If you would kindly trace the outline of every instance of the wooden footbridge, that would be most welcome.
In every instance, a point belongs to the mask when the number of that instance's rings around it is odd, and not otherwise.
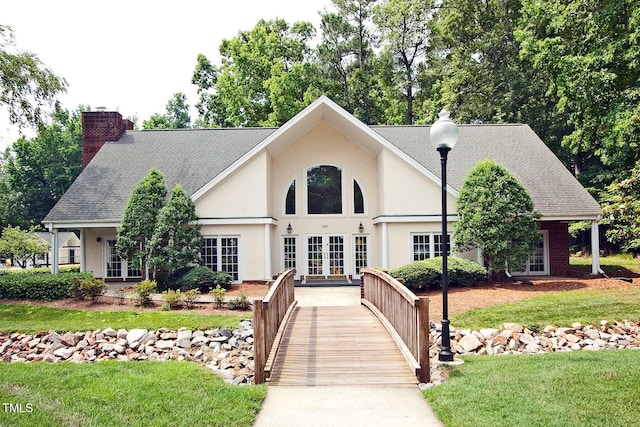
[[[293,270],[287,271],[279,276],[263,300],[255,300],[254,305],[254,345],[255,383],[268,381],[272,385],[373,385],[412,384],[429,381],[429,358],[428,299],[417,297],[399,282],[378,270],[363,270],[361,285],[361,304],[350,306],[300,306],[295,299],[294,291]]]

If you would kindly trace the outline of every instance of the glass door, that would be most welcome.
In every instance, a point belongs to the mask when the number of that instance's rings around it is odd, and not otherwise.
[[[345,260],[344,241],[345,239],[343,235],[311,235],[307,237],[307,278],[327,278],[331,276],[338,276],[345,275]]]

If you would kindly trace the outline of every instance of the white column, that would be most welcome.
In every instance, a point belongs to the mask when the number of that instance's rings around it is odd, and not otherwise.
[[[383,268],[389,268],[388,245],[388,223],[383,222],[381,232],[381,254],[382,260],[381,258]]]
[[[58,229],[54,228],[49,228],[52,235],[51,243],[52,261],[52,273],[57,274],[59,270],[59,257],[58,244],[59,238],[58,233]]]
[[[477,263],[481,265],[482,266],[484,266],[484,259],[482,249],[478,247],[476,250],[477,252]]]
[[[84,229],[80,229],[80,272],[85,272],[86,270],[86,233]]]
[[[599,229],[598,220],[593,220],[591,228],[591,241],[592,263],[592,275],[598,275],[600,267],[599,238]]]
[[[264,272],[266,280],[272,280],[272,273],[271,268],[272,262],[271,239],[271,229],[270,224],[264,224]]]

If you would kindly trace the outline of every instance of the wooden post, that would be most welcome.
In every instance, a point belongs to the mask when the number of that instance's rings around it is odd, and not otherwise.
[[[266,350],[266,338],[267,333],[265,325],[263,303],[261,299],[254,301],[254,320],[253,318],[254,327],[254,384],[261,384],[265,382],[264,373],[264,369],[267,357]]]
[[[419,297],[417,303],[418,307],[418,340],[419,350],[418,361],[421,367],[421,371],[418,380],[424,383],[428,383],[430,380],[430,364],[429,343],[430,339],[429,318],[429,297]]]

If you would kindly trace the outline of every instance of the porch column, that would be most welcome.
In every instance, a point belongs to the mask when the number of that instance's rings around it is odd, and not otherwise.
[[[272,277],[271,264],[272,266],[271,234],[270,224],[264,224],[264,272],[266,280],[270,280]]]
[[[51,243],[52,263],[51,270],[52,268],[52,274],[57,274],[59,270],[59,257],[58,244],[59,238],[58,233],[58,229],[51,227],[49,230],[52,235]]]
[[[383,222],[381,231],[382,257],[382,268],[389,268],[388,245],[388,224],[385,222]]]
[[[86,270],[86,258],[85,256],[86,252],[86,234],[84,229],[80,229],[80,272],[85,272]]]
[[[599,275],[600,265],[599,240],[599,230],[598,219],[592,221],[591,230],[591,241],[592,263],[592,275]]]

